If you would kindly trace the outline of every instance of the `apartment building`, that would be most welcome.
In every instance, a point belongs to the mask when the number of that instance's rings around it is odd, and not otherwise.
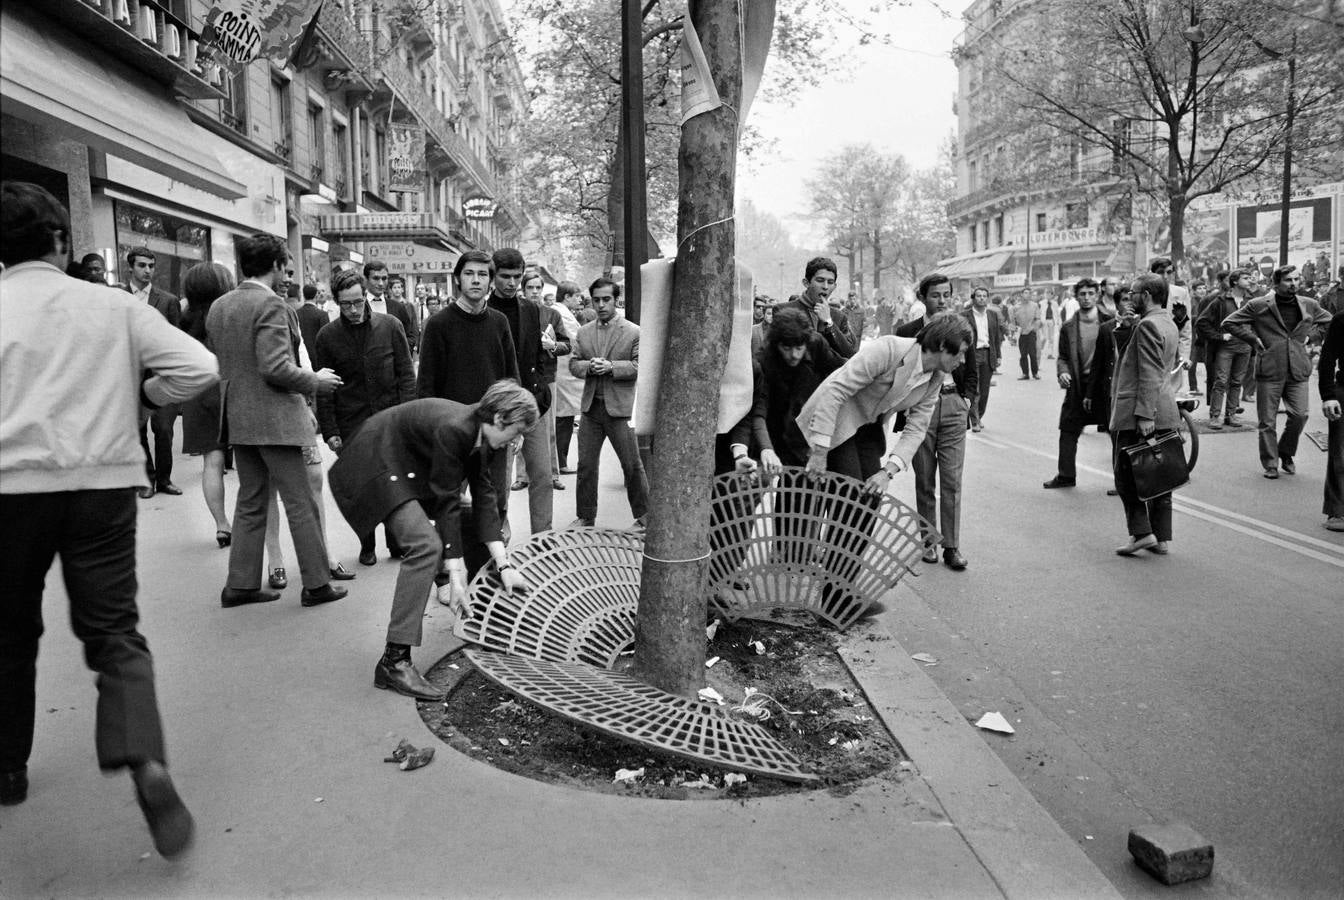
[[[258,59],[235,72],[211,62],[200,43],[209,0],[33,0],[0,6],[0,155],[5,177],[41,182],[70,206],[76,251],[104,254],[110,271],[123,274],[125,249],[145,243],[159,255],[158,282],[178,294],[183,271],[202,259],[235,265],[235,239],[259,230],[287,238],[306,281],[325,283],[332,267],[380,257],[411,280],[443,283],[460,251],[514,243],[526,222],[514,178],[512,146],[527,103],[521,73],[507,41],[508,25],[497,0],[326,0],[309,39],[287,63]],[[390,143],[394,130],[408,126],[424,134],[424,163],[416,190],[391,190]]]

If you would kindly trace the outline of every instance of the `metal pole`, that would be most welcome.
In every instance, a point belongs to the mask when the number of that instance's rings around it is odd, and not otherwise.
[[[1288,56],[1288,83],[1284,157],[1281,203],[1281,218],[1279,240],[1279,266],[1288,265],[1289,220],[1290,214],[1293,129],[1295,110],[1295,81],[1296,61],[1295,57],[1296,41],[1295,35]]]
[[[1026,236],[1025,249],[1026,278],[1024,284],[1029,287],[1032,280],[1031,251],[1031,237],[1032,229],[1030,199],[1026,200],[1026,213],[1025,232]]]
[[[641,295],[640,267],[647,259],[647,233],[644,100],[642,54],[642,10],[640,0],[622,0],[622,123],[625,140],[619,151],[624,155],[624,187],[625,315],[633,323],[639,323]]]

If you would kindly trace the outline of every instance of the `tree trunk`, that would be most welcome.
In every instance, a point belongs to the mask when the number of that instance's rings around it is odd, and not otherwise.
[[[1183,233],[1187,201],[1185,194],[1181,193],[1173,193],[1169,198],[1169,212],[1171,243],[1171,256],[1174,265],[1179,266],[1184,257],[1184,237]]]
[[[875,293],[881,286],[882,257],[881,238],[880,231],[874,233],[872,244],[872,282]]]
[[[708,561],[711,481],[718,410],[718,388],[725,366],[736,288],[734,219],[735,175],[741,84],[737,4],[691,0],[688,17],[700,36],[723,106],[690,119],[683,127],[679,155],[678,243],[665,357],[653,445],[651,499],[636,628],[633,674],[652,685],[676,695],[693,696],[704,679],[706,600],[702,592]]]
[[[609,253],[608,258],[608,266],[625,266],[624,235],[625,203],[624,192],[624,155],[621,149],[624,145],[625,136],[623,122],[618,128],[617,143],[609,165],[609,188],[606,202]]]

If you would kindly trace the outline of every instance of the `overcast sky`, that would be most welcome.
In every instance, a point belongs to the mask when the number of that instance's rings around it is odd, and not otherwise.
[[[958,0],[909,0],[911,5],[889,9],[881,19],[898,47],[876,44],[854,50],[852,70],[784,103],[768,104],[758,99],[749,113],[751,124],[778,142],[773,154],[739,166],[738,194],[781,218],[801,245],[816,245],[820,239],[812,233],[807,212],[810,205],[802,183],[818,169],[820,161],[846,144],[870,142],[881,149],[902,153],[915,169],[933,166],[940,142],[956,127],[952,98],[957,88],[956,71],[949,54],[953,40],[962,28],[959,15],[968,3]],[[859,14],[867,10],[872,0],[847,0]]]

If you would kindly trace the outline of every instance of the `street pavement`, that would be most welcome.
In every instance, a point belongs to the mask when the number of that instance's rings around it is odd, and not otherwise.
[[[1127,898],[1169,894],[1115,850],[1138,822],[1174,820],[1190,825],[1215,846],[1214,878],[1181,888],[1184,894],[1215,897],[1337,897],[1344,880],[1344,693],[1344,535],[1325,531],[1321,511],[1325,454],[1304,438],[1297,458],[1298,474],[1270,482],[1260,476],[1252,407],[1241,432],[1203,435],[1192,483],[1178,491],[1170,557],[1120,558],[1112,551],[1126,540],[1121,501],[1104,493],[1111,486],[1108,438],[1089,429],[1080,444],[1078,488],[1046,491],[1040,484],[1054,474],[1060,391],[1053,378],[1053,360],[1044,360],[1041,381],[1018,381],[1016,353],[1008,347],[981,433],[968,437],[961,548],[971,565],[963,574],[936,565],[902,584],[886,622],[907,650],[939,658],[927,672],[966,717],[1000,709],[1018,729],[1015,737],[985,735],[987,742]],[[1310,431],[1325,429],[1313,381]],[[909,478],[896,485],[899,497],[914,502]]]
[[[300,607],[297,571],[280,602],[223,611],[217,603],[228,554],[214,547],[213,527],[199,495],[199,461],[180,458],[176,474],[185,495],[141,502],[138,540],[142,627],[153,649],[172,772],[197,821],[196,845],[173,863],[155,856],[127,776],[100,777],[93,755],[94,687],[68,626],[59,570],[47,578],[47,630],[39,663],[37,732],[28,802],[0,810],[0,897],[460,896],[465,897],[788,897],[1049,898],[1116,898],[1113,887],[881,625],[855,639],[847,658],[868,698],[913,759],[914,769],[868,781],[851,792],[826,790],[745,801],[654,801],[609,796],[524,779],[459,754],[429,733],[409,699],[372,688],[372,671],[382,646],[396,568],[383,557],[373,569],[354,565],[357,544],[327,498],[331,543],[340,558],[359,573],[346,600],[310,609]],[[424,646],[412,652],[423,667],[457,647],[445,608],[429,603]],[[621,527],[630,523],[616,459],[606,454],[598,522]],[[382,761],[401,738],[438,748],[430,766],[406,774]],[[573,518],[574,476],[564,476],[569,490],[556,494],[556,522]],[[513,521],[526,522],[526,494],[511,497]]]

